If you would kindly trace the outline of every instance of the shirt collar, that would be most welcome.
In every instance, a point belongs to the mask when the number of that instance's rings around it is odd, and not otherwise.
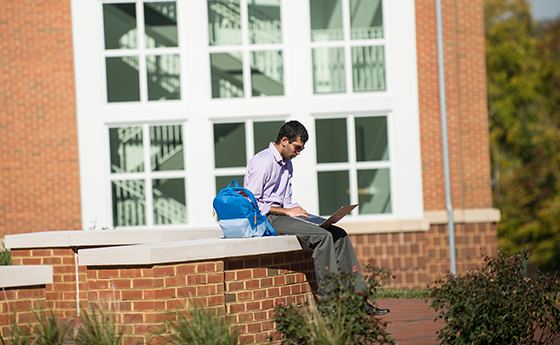
[[[286,163],[283,159],[280,154],[276,148],[274,143],[270,141],[268,149],[270,150],[276,162],[280,165],[285,165]]]

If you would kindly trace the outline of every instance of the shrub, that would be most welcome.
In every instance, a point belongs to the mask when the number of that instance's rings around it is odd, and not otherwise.
[[[12,264],[11,257],[11,252],[10,250],[6,248],[4,243],[2,243],[2,245],[0,249],[0,265],[10,265]]]
[[[37,310],[31,309],[33,319],[17,322],[17,316],[14,311],[9,327],[6,331],[5,338],[0,333],[0,344],[25,345],[29,344],[38,345],[60,345],[64,344],[69,328],[67,323],[58,321],[52,310],[46,310],[42,306]]]
[[[75,327],[72,339],[76,345],[89,345],[93,344],[100,345],[117,345],[122,344],[125,339],[124,329],[116,325],[114,321],[114,317],[110,311],[110,306],[101,306],[96,310],[93,305],[90,305],[90,310],[85,309],[81,309],[80,317],[79,319],[80,325]],[[109,311],[104,311],[105,309]]]
[[[560,281],[557,273],[541,276],[536,280],[522,277],[523,261],[528,259],[528,252],[523,252],[509,256],[500,249],[496,259],[483,255],[487,266],[469,272],[463,276],[456,277],[450,274],[434,282],[430,289],[431,308],[439,312],[438,318],[443,318],[447,324],[439,332],[438,339],[447,344],[550,344],[560,337],[560,312],[557,307],[560,295]]]
[[[185,314],[179,314],[176,321],[169,320],[168,323],[172,332],[171,336],[175,344],[204,345],[236,345],[239,338],[239,330],[231,325],[231,323],[223,313],[215,310],[210,310],[203,307],[205,306],[197,306],[193,303],[195,306]]]
[[[379,280],[388,276],[388,272],[371,269],[368,265],[368,269],[373,274],[367,278],[367,287],[366,291],[355,293],[356,280],[361,277],[355,272],[349,274],[329,275],[323,288],[328,293],[315,301],[311,300],[303,306],[276,304],[276,316],[277,330],[283,337],[282,344],[342,344],[346,345],[357,344],[395,344],[385,331],[386,322],[374,316],[368,316],[365,311],[365,306],[369,298],[381,284]]]

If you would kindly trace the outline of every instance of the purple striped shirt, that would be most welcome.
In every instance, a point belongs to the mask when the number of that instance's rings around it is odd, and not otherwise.
[[[269,213],[271,206],[286,208],[292,208],[300,205],[292,202],[292,182],[293,168],[291,160],[284,161],[273,143],[270,143],[268,148],[256,154],[248,163],[244,180],[244,187],[250,190],[254,195],[258,203],[261,212],[264,216]]]

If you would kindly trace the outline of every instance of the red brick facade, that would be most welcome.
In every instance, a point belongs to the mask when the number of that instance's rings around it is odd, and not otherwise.
[[[6,235],[39,231],[81,228],[80,185],[78,155],[71,13],[69,0],[28,1],[9,0],[3,1],[0,10],[0,190],[0,238]]]
[[[487,208],[492,206],[487,106],[483,1],[479,0],[468,1],[442,0],[446,87],[446,101],[453,207],[459,209]],[[436,36],[435,0],[416,0],[416,23],[421,146],[424,210],[428,211],[445,209],[445,199],[443,177],[439,91]]]
[[[10,323],[15,305],[19,320],[32,320],[31,307],[35,309],[42,305],[53,310],[58,317],[69,320],[77,317],[77,287],[79,291],[79,303],[82,308],[89,308],[90,304],[114,313],[116,322],[126,331],[129,343],[154,344],[154,332],[162,330],[166,332],[170,331],[166,322],[192,307],[192,302],[209,307],[224,307],[225,312],[239,328],[242,334],[240,343],[266,343],[269,336],[276,337],[274,318],[274,306],[279,302],[288,304],[303,303],[316,284],[310,250],[233,258],[222,260],[135,266],[80,266],[76,269],[73,249],[13,249],[12,253],[14,265],[53,265],[53,283],[38,287],[7,289],[6,297],[0,297],[0,320],[7,327]],[[76,271],[79,276],[79,284],[76,286]]]

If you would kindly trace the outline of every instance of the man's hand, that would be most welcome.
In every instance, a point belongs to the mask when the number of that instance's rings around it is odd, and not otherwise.
[[[289,216],[294,217],[302,216],[307,217],[309,216],[306,210],[299,206],[296,207],[288,209],[279,207],[271,207],[269,213],[270,214],[274,214],[285,215]]]

